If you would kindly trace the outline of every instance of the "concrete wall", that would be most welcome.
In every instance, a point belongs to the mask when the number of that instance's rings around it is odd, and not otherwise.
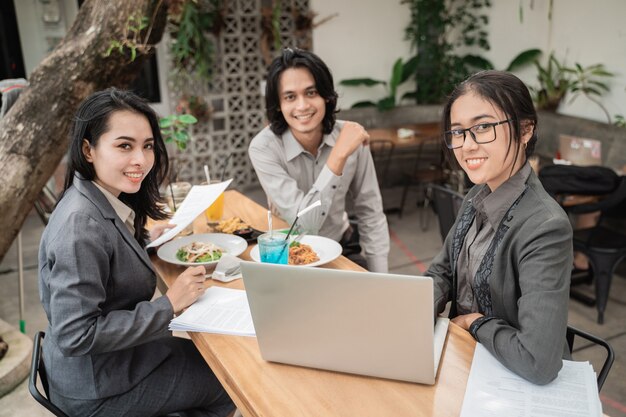
[[[404,40],[404,29],[410,21],[407,5],[400,5],[400,0],[310,0],[311,10],[318,14],[316,21],[337,13],[338,15],[313,30],[313,50],[330,66],[336,85],[341,79],[367,77],[386,81],[390,79],[392,66],[397,58],[401,57],[405,59],[411,57],[410,44]],[[363,100],[375,100],[386,96],[384,86],[376,86],[368,88],[358,88],[337,86],[340,108],[348,108],[355,102]]]
[[[559,144],[559,135],[563,134],[598,140],[602,143],[602,163],[606,166],[626,174],[626,129],[573,116],[564,115],[541,111],[538,115],[538,141],[535,152],[543,157],[550,158],[555,157]],[[390,111],[382,113],[373,108],[363,108],[343,110],[337,115],[338,119],[351,120],[360,123],[367,128],[372,127],[393,127],[408,124],[437,121],[441,120],[442,106],[412,106],[400,106]]]
[[[617,75],[611,82],[611,92],[601,99],[611,114],[626,114],[626,27],[622,22],[626,14],[626,0],[554,0],[552,20],[548,19],[548,0],[534,0],[534,10],[527,1],[493,1],[489,12],[490,23],[488,28],[492,50],[484,54],[498,69],[504,69],[513,57],[523,50],[536,47],[543,51],[546,60],[550,51],[555,51],[556,56],[570,65],[579,62],[584,66],[601,63]],[[339,16],[317,27],[313,32],[314,51],[324,59],[332,70],[336,80],[364,76],[388,80],[395,58],[410,56],[409,43],[404,40],[404,29],[409,21],[409,7],[398,0],[389,1],[373,0],[311,0],[311,9],[318,14],[319,19],[337,12]],[[572,103],[565,103],[559,111],[564,114],[578,116],[606,122],[606,117],[596,105],[583,97],[579,97]],[[381,87],[356,89],[339,87],[341,108],[349,108],[354,102],[365,99],[380,98],[385,94]],[[536,70],[532,67],[517,74],[530,85],[536,85]],[[524,17],[520,23],[520,6]]]

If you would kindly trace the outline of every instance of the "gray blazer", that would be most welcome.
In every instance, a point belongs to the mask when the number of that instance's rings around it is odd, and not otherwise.
[[[545,191],[535,174],[531,171],[523,195],[504,218],[497,232],[497,237],[502,239],[496,248],[489,276],[489,285],[494,319],[485,322],[477,331],[477,338],[504,366],[533,383],[546,384],[556,377],[562,365],[562,358],[569,358],[569,351],[565,339],[567,323],[570,279],[572,263],[572,230],[567,216],[559,205]],[[446,302],[454,299],[456,292],[456,255],[453,249],[456,232],[463,230],[461,214],[446,238],[443,250],[435,257],[426,274],[433,277],[435,309],[437,314],[443,312]],[[465,198],[459,213],[466,213],[471,199],[484,185],[474,187]]]
[[[166,328],[173,315],[172,307],[167,297],[163,296],[151,302],[156,287],[156,276],[147,253],[138,243],[117,215],[103,194],[89,181],[76,177],[72,186],[65,194],[54,211],[42,236],[39,253],[39,284],[40,296],[49,324],[43,348],[43,356],[51,390],[69,398],[82,399],[98,399],[126,392],[144,378],[168,356],[170,349],[155,340],[171,335]]]

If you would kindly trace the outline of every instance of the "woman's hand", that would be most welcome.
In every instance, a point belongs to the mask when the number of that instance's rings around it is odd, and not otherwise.
[[[201,265],[194,267],[190,267],[177,277],[174,283],[169,289],[166,294],[173,307],[174,313],[177,314],[185,308],[192,304],[205,292],[206,288],[204,284],[205,280],[205,267]]]
[[[149,232],[150,236],[150,240],[151,242],[159,238],[166,230],[174,228],[177,225],[169,223],[168,223],[166,224],[155,224]]]
[[[451,319],[452,322],[457,325],[463,328],[464,330],[469,331],[469,329],[472,323],[477,319],[484,316],[482,315],[484,314],[476,313],[471,313],[469,314],[456,316],[455,318]]]

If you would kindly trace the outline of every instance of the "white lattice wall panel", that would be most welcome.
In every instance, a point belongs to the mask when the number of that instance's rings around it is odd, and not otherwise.
[[[175,151],[176,160],[175,165],[178,180],[185,180],[197,184],[204,181],[203,165],[208,164],[214,177],[219,177],[223,169],[227,178],[234,178],[233,187],[242,188],[259,183],[247,155],[247,150],[250,140],[265,126],[264,99],[261,95],[260,84],[265,77],[267,68],[262,56],[260,44],[261,34],[261,0],[226,0],[227,10],[224,20],[225,25],[217,41],[215,72],[212,81],[206,86],[199,86],[197,91],[207,91],[204,95],[207,102],[211,104],[213,111],[210,119],[193,126],[193,140],[186,151]],[[311,31],[296,35],[291,10],[292,5],[302,13],[309,13],[309,0],[296,0],[292,2],[283,0],[282,16],[280,20],[281,38],[283,46],[311,47]],[[179,94],[170,87],[170,103],[178,102]]]

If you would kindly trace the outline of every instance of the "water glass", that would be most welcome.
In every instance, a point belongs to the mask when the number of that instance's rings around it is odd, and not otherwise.
[[[285,240],[286,236],[284,233],[264,233],[257,238],[261,262],[279,264],[288,264],[289,250],[289,240]]]
[[[174,213],[184,200],[192,187],[191,183],[185,182],[173,182],[164,189],[163,191],[166,197],[167,203],[169,208],[172,213]],[[180,232],[179,235],[183,236],[193,234],[193,222]]]

